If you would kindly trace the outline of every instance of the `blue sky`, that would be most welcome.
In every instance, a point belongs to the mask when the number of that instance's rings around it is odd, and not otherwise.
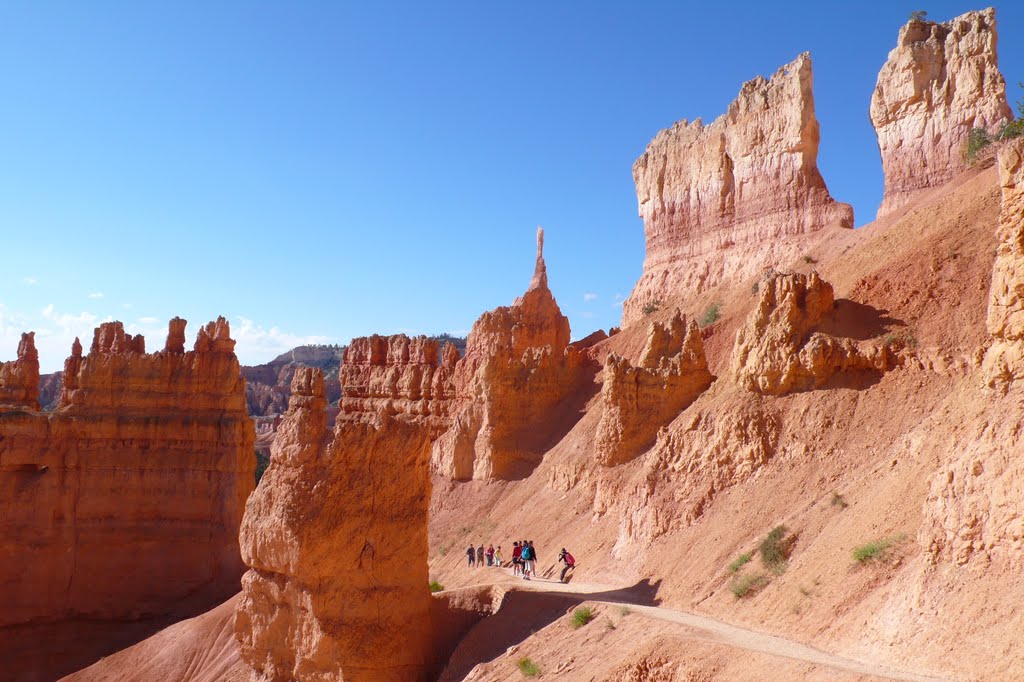
[[[342,342],[367,333],[465,333],[482,311],[510,303],[530,282],[536,224],[544,225],[550,284],[577,337],[619,323],[620,303],[640,274],[644,246],[630,168],[653,134],[678,119],[719,116],[745,80],[774,70],[807,49],[812,55],[822,140],[819,164],[834,197],[854,204],[858,225],[873,218],[883,187],[876,143],[867,112],[876,76],[910,11],[925,8],[936,21],[982,6],[959,2],[728,2],[582,2],[272,3],[20,3],[0,7],[0,85],[7,97],[0,114],[0,232],[4,266],[0,271],[0,359],[12,359],[21,330],[36,329],[44,371],[60,368],[75,334],[88,337],[99,320],[118,319],[146,334],[150,350],[162,347],[167,319],[177,314],[190,320],[190,338],[199,324],[222,314],[231,320],[243,363],[261,362],[300,342]],[[1016,101],[1024,74],[1024,6],[998,5],[1001,67]]]

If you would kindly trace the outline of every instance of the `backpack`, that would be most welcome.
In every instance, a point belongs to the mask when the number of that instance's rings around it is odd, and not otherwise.
[[[522,550],[521,555],[521,559],[525,561],[526,560],[533,560],[533,549],[529,546],[525,546]]]
[[[575,563],[574,557],[569,553],[565,551],[565,559],[566,565],[570,567],[574,567]]]

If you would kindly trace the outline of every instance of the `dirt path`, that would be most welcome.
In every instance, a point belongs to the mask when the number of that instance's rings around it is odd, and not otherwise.
[[[898,669],[886,665],[841,657],[795,641],[723,622],[712,618],[670,608],[642,603],[645,599],[633,600],[638,596],[630,589],[598,584],[573,582],[565,584],[543,578],[526,581],[514,578],[504,568],[494,581],[479,585],[537,592],[547,592],[586,601],[614,605],[628,605],[632,613],[685,626],[691,630],[690,636],[694,639],[809,663],[850,673],[875,676],[879,678],[917,682],[949,682],[952,678]]]

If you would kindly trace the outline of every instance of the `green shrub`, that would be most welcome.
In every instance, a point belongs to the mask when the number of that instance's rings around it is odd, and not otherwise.
[[[263,454],[257,450],[255,452],[256,461],[255,474],[255,483],[258,485],[270,462],[269,456]]]
[[[844,510],[848,505],[843,496],[838,493],[839,492],[834,492],[831,499],[831,506],[835,507],[839,507]]]
[[[762,574],[750,574],[738,577],[731,582],[730,589],[736,598],[740,598],[754,594],[768,583],[767,577]]]
[[[748,552],[740,555],[736,560],[729,564],[728,568],[729,572],[734,574],[738,572],[740,568],[752,560],[752,553]]]
[[[992,144],[993,139],[986,129],[978,127],[972,129],[969,133],[964,156],[966,162],[969,166],[974,164],[977,159],[980,152]]]
[[[706,327],[717,321],[720,317],[720,304],[716,303],[710,305],[704,312],[698,320],[699,327]]]
[[[434,593],[442,591],[446,588],[436,580],[432,580],[429,584],[430,592]]]
[[[660,299],[656,299],[648,303],[644,306],[642,310],[644,315],[649,315],[657,311],[660,307],[662,303]]]
[[[577,629],[582,627],[591,621],[595,616],[592,608],[585,606],[580,606],[573,611],[571,622],[572,629]]]
[[[910,21],[925,21],[927,16],[928,12],[923,10],[918,10],[910,13],[909,17]]]
[[[618,611],[619,615],[624,617],[632,613],[632,611],[629,606],[622,605],[618,607]]]
[[[811,256],[809,255],[804,255],[802,258],[805,263],[808,264],[816,264],[818,261]]]
[[[881,560],[885,558],[892,547],[902,541],[904,537],[903,535],[877,539],[853,548],[852,553],[853,559],[859,563],[864,564],[870,561]]]
[[[779,573],[783,569],[787,559],[791,543],[786,540],[787,529],[783,524],[771,530],[759,545],[759,550],[763,564],[774,571]]]
[[[608,630],[615,630],[617,626],[615,624],[611,619],[607,619],[605,622],[605,628]]]
[[[527,677],[534,677],[540,674],[540,667],[528,657],[523,657],[518,660],[517,665],[518,668],[523,675]]]

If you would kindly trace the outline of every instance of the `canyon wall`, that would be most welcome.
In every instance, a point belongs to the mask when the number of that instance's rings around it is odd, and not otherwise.
[[[998,242],[989,297],[987,328],[992,341],[984,359],[983,368],[986,383],[991,387],[1004,389],[1024,377],[1024,140],[1017,139],[1010,142],[999,150],[997,161],[1002,194],[997,234]]]
[[[642,319],[643,309],[671,296],[687,296],[707,290],[728,279],[750,277],[770,266],[782,267],[805,252],[798,238],[831,225],[853,228],[853,208],[833,200],[816,165],[819,142],[819,127],[814,108],[811,59],[805,53],[767,79],[760,77],[745,83],[725,114],[706,127],[700,119],[690,123],[684,120],[657,134],[633,166],[640,215],[644,222],[646,249],[643,272],[623,310],[624,326]]]
[[[30,410],[39,410],[39,386],[40,380],[38,354],[34,344],[34,332],[23,333],[17,351],[17,360],[0,363],[0,408],[22,408]]]
[[[453,378],[459,355],[455,345],[447,343],[441,348],[438,340],[422,336],[411,339],[402,333],[394,336],[372,336],[353,339],[346,349],[340,371],[342,393],[340,418],[346,420],[371,418],[380,413],[391,415],[401,420],[419,421],[428,425],[432,441],[450,426],[449,411],[454,392]]]
[[[436,441],[433,454],[435,470],[455,480],[515,478],[529,473],[546,451],[579,415],[573,408],[572,399],[578,396],[586,375],[585,368],[592,362],[583,350],[570,344],[570,327],[548,287],[546,267],[543,257],[543,230],[538,230],[538,246],[534,273],[527,292],[508,307],[500,307],[484,314],[475,322],[468,338],[466,354],[457,364],[453,375],[455,402],[451,409],[452,427]]]
[[[917,193],[946,183],[967,168],[964,153],[970,130],[982,127],[994,134],[1001,123],[1013,119],[1006,100],[1004,79],[998,68],[996,49],[997,39],[995,9],[989,9],[969,12],[942,24],[913,18],[900,30],[897,44],[880,71],[870,107],[870,117],[877,133],[885,179],[884,196],[877,215],[881,218],[909,202]]]
[[[289,407],[273,447],[270,467],[248,502],[240,534],[244,560],[248,567],[236,612],[235,629],[243,660],[264,680],[421,680],[432,664],[427,555],[427,518],[430,493],[429,470],[430,439],[425,425],[398,421],[384,414],[372,419],[340,421],[332,435],[326,429],[324,381],[319,369],[301,367],[295,372]]]
[[[629,461],[653,443],[659,429],[666,425],[712,384],[713,376],[709,372],[698,325],[693,321],[688,321],[677,313],[668,324],[655,323],[651,325],[646,344],[638,365],[634,367],[627,359],[610,354],[605,362],[601,400],[601,417],[595,442],[595,458],[601,465],[612,466]]]
[[[22,384],[21,404],[0,405],[0,557],[0,601],[0,625],[71,618],[128,619],[153,614],[192,612],[211,606],[235,592],[243,569],[236,538],[245,501],[254,486],[253,428],[245,408],[244,385],[227,322],[221,319],[200,329],[193,351],[184,352],[185,320],[172,319],[165,349],[147,355],[142,337],[126,335],[120,322],[105,323],[97,328],[87,356],[77,338],[62,375],[62,392],[55,412],[39,413],[24,382],[38,376],[38,360],[28,334],[19,349],[20,370],[12,371],[8,362],[0,373],[0,395],[10,395],[12,384]]]

